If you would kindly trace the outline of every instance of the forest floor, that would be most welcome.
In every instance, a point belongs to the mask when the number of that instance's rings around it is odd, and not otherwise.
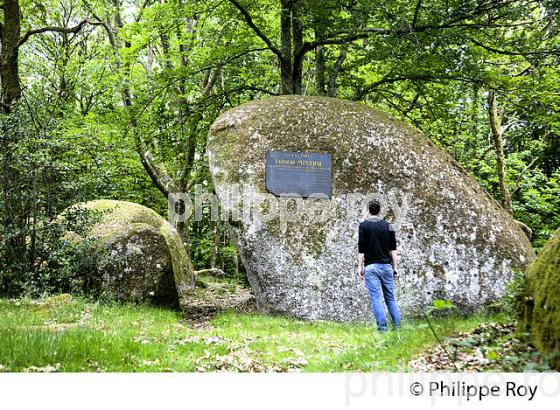
[[[442,371],[450,372],[457,371],[486,371],[509,372],[540,371],[550,371],[549,359],[536,350],[534,346],[529,342],[529,334],[519,332],[512,321],[490,321],[479,325],[473,330],[456,334],[444,339],[443,345],[433,346],[421,353],[409,362],[410,370],[427,372]]]
[[[177,371],[198,372],[219,371],[278,372],[301,371],[313,372],[346,371],[386,371],[453,370],[453,363],[438,344],[426,322],[422,320],[405,320],[400,332],[378,333],[372,325],[311,322],[256,313],[252,303],[250,293],[235,281],[208,278],[199,283],[197,301],[187,320],[179,311],[155,307],[90,301],[79,298],[67,297],[42,301],[26,299],[0,299],[0,371],[37,372],[63,371],[70,372],[159,372]],[[466,356],[470,349],[481,364],[495,362],[504,355],[496,348],[484,349],[460,333],[486,329],[489,338],[498,339],[491,329],[502,329],[501,337],[512,333],[504,316],[479,314],[470,316],[433,319],[433,324],[438,335],[453,347],[462,346],[458,355],[468,362],[460,370],[478,370]],[[459,334],[464,343],[456,346],[446,337]]]

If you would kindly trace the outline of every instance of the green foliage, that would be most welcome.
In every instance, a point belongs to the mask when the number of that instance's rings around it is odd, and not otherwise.
[[[560,171],[555,171],[549,178],[539,170],[535,170],[527,181],[522,190],[520,200],[514,203],[514,213],[519,220],[534,228],[534,238],[533,243],[536,249],[541,249],[560,225]]]
[[[433,308],[436,310],[442,310],[453,309],[457,307],[450,301],[448,300],[434,300],[433,303]]]
[[[100,216],[94,212],[78,209],[69,209],[65,215],[65,219],[55,221],[47,226],[41,236],[41,243],[47,245],[44,250],[44,261],[41,267],[28,273],[25,278],[22,287],[25,294],[32,297],[61,293],[70,293],[76,295],[99,296],[100,288],[102,279],[97,267],[103,255],[96,240],[87,237],[88,233],[92,225],[98,221]],[[81,235],[87,239],[76,241],[67,235],[70,230]]]
[[[48,237],[33,237],[36,228],[73,203],[95,199],[129,200],[152,208],[165,217],[168,198],[158,189],[139,158],[148,156],[166,175],[169,191],[192,192],[194,184],[203,183],[212,191],[205,152],[208,128],[221,112],[251,100],[279,93],[281,72],[278,57],[263,40],[264,35],[276,49],[281,47],[280,0],[239,1],[261,32],[259,36],[230,1],[78,2],[71,0],[51,0],[39,2],[22,1],[22,31],[44,27],[70,27],[87,18],[91,21],[79,33],[46,32],[31,36],[19,53],[21,82],[24,86],[24,102],[9,119],[3,119],[3,158],[2,183],[8,195],[0,211],[4,222],[2,240],[12,244],[2,250],[4,277],[20,278],[42,266],[29,244]],[[534,230],[534,248],[540,248],[560,224],[560,79],[558,71],[560,38],[556,3],[515,1],[420,2],[368,0],[298,0],[298,14],[292,18],[301,23],[303,46],[325,39],[321,47],[307,47],[302,66],[302,93],[319,95],[320,52],[324,55],[324,80],[331,95],[376,106],[412,124],[449,152],[495,199],[500,200],[496,162],[485,103],[486,93],[495,89],[503,120],[507,183],[513,197],[513,216]],[[189,221],[181,230],[197,270],[216,264],[232,275],[237,269],[234,246],[205,219],[200,222]],[[18,293],[19,285],[2,291]]]
[[[65,236],[65,228],[70,225],[77,233],[87,230],[96,219],[96,215],[76,210],[69,213],[67,223],[57,223],[54,218],[75,200],[90,194],[84,184],[84,178],[76,178],[82,171],[80,164],[72,161],[73,147],[60,136],[59,121],[42,117],[41,106],[21,105],[10,115],[4,115],[0,120],[3,132],[2,137],[5,149],[0,153],[1,174],[0,188],[3,194],[0,203],[0,215],[2,222],[0,226],[0,294],[11,296],[23,294],[36,295],[58,292],[87,292],[94,287],[95,275],[92,269],[95,257],[92,248],[96,245],[90,240],[75,244]]]
[[[522,317],[526,309],[527,303],[530,299],[530,292],[528,286],[526,271],[516,271],[512,280],[508,283],[506,292],[499,303],[500,307],[512,318],[518,318]]]

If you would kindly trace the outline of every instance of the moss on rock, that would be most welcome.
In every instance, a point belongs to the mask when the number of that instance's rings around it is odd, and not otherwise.
[[[33,307],[33,310],[53,310],[65,305],[71,303],[73,299],[72,295],[65,293],[62,294],[54,295],[45,300],[45,301],[38,304]]]
[[[194,277],[192,264],[180,237],[174,228],[163,218],[153,210],[135,203],[113,200],[95,200],[77,204],[72,207],[101,213],[100,220],[94,224],[89,233],[91,237],[98,240],[101,246],[99,252],[106,252],[98,267],[103,276],[103,288],[121,300],[142,301],[151,301],[161,304],[186,306],[188,293],[194,286]],[[71,231],[69,237],[77,237]]]
[[[524,319],[530,329],[533,340],[538,349],[553,356],[554,368],[560,371],[560,229],[558,229],[527,270],[527,282],[532,299],[531,308]]]

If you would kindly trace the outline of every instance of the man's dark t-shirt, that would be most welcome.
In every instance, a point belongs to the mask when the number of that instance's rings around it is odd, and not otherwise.
[[[359,228],[359,236],[358,243],[359,253],[363,253],[365,257],[364,266],[374,263],[391,263],[392,260],[390,254],[390,250],[396,250],[396,239],[394,230],[392,230],[390,225],[385,219],[369,219],[360,223]]]

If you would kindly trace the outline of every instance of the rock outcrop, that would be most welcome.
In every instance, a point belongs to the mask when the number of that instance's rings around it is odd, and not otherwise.
[[[556,370],[560,370],[560,229],[558,229],[539,254],[535,261],[531,264],[527,271],[527,279],[529,294],[532,298],[530,307],[525,318],[533,340],[538,349],[553,356],[552,365]]]
[[[251,102],[224,113],[212,126],[208,141],[208,156],[215,189],[221,203],[222,219],[228,219],[260,311],[285,314],[301,318],[346,321],[372,320],[369,300],[363,284],[357,275],[357,227],[367,203],[373,197],[379,198],[383,205],[382,212],[397,230],[400,275],[397,281],[397,298],[404,314],[418,314],[435,299],[449,299],[465,311],[472,310],[498,299],[503,293],[514,268],[525,268],[534,255],[527,237],[512,218],[452,158],[430,140],[411,127],[381,112],[356,103],[321,97],[282,96]],[[332,155],[332,196],[330,200],[316,198],[301,200],[274,197],[265,191],[265,159],[268,150],[279,151],[328,153]],[[281,217],[274,218],[275,205]],[[241,207],[235,197],[244,198]],[[253,201],[250,211],[245,205]]]
[[[135,203],[112,200],[97,200],[76,204],[71,208],[96,211],[100,218],[92,227],[88,236],[96,240],[100,254],[96,268],[100,274],[102,291],[109,293],[118,300],[141,302],[152,302],[165,305],[186,306],[188,291],[194,287],[194,276],[191,262],[176,230],[163,218],[153,210]],[[75,239],[80,240],[80,236],[72,235]]]

